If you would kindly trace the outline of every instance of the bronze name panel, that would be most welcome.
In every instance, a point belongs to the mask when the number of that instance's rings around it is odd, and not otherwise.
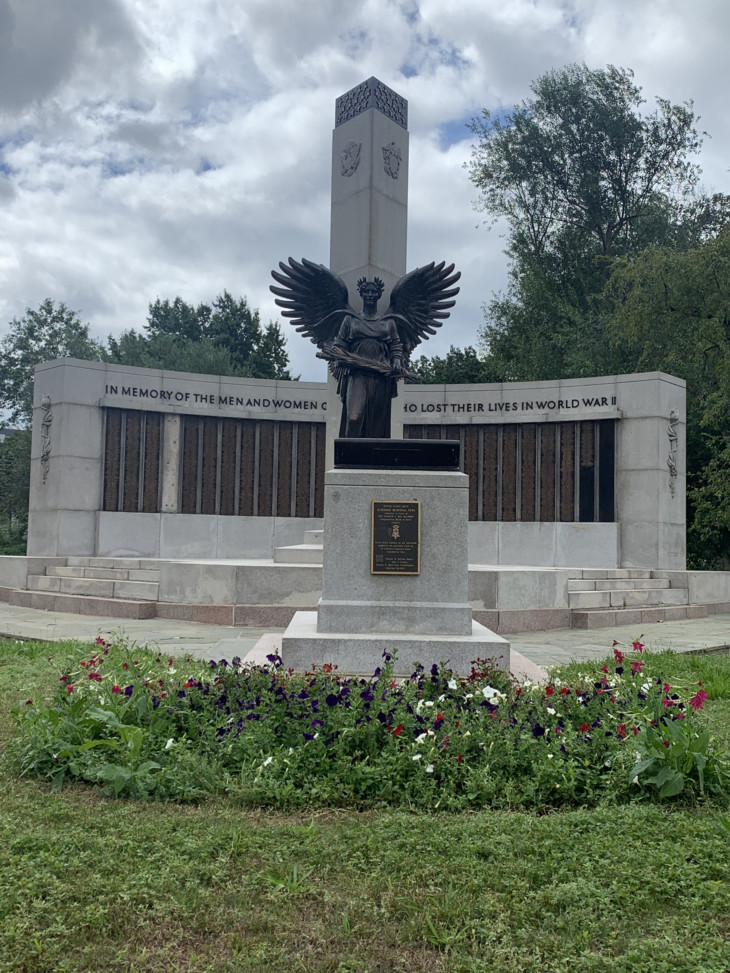
[[[420,501],[372,501],[371,560],[371,574],[404,575],[420,575]]]

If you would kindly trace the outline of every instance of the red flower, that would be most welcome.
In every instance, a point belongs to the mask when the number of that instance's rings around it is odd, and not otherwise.
[[[580,732],[585,733],[586,733],[590,730],[589,724],[585,723],[583,723],[580,728]]]
[[[620,665],[623,661],[624,657],[622,652],[618,649],[614,648],[614,655],[615,661]]]
[[[69,676],[67,675],[63,675],[60,677],[60,681],[63,682],[67,682],[69,678]]]
[[[460,721],[455,721],[454,725],[457,729],[460,725]]]
[[[190,688],[195,686],[196,684],[194,680],[190,679],[185,683],[183,688]]]
[[[618,736],[622,739],[626,737],[627,733],[627,728],[625,723],[619,723],[617,728],[617,732]]]
[[[457,761],[461,763],[462,761],[463,763],[463,757],[460,753],[457,757]]]
[[[633,735],[636,736],[638,735],[639,731],[639,730],[638,726],[633,726],[632,729]]]
[[[570,690],[566,687],[562,687],[560,691],[560,695],[565,695],[569,694]]]
[[[73,693],[74,689],[73,685],[69,684],[67,684],[66,687],[67,692],[69,693]]]
[[[605,663],[603,667],[601,667],[600,671],[604,673],[608,673],[608,667]]]
[[[632,661],[631,665],[632,669],[632,675],[639,673],[641,673],[645,664],[639,661]]]
[[[331,673],[332,671],[332,664],[328,663],[324,663],[322,666],[322,670],[326,673]]]
[[[643,637],[640,635],[639,639],[632,641],[632,647],[633,651],[643,652],[644,644],[639,640]]]
[[[88,675],[89,680],[100,682],[102,681],[102,676],[97,672],[92,672]]]
[[[620,644],[617,640],[614,639],[612,643],[612,644],[614,647]]]
[[[395,736],[400,736],[403,731],[404,728],[402,724],[399,724],[394,730],[393,732]]]
[[[122,668],[126,671],[128,671],[130,667],[129,668],[129,664],[126,662],[124,662],[122,666]]]
[[[697,693],[690,699],[690,706],[696,711],[702,708],[705,701],[708,697],[708,694],[703,689],[699,689]]]
[[[119,694],[123,693],[121,688],[118,684],[114,684],[111,689],[112,694]]]
[[[554,693],[554,688],[552,685],[548,685],[545,691],[547,696],[552,696]]]
[[[665,710],[672,707],[674,705],[675,705],[674,701],[670,699],[666,696],[662,701],[663,707],[664,705]]]
[[[667,683],[663,683],[663,690],[665,694],[669,693],[671,689],[671,685]]]

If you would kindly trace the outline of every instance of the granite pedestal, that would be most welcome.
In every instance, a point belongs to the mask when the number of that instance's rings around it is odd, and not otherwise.
[[[397,652],[398,672],[411,672],[414,661],[429,665],[443,662],[459,673],[468,673],[474,658],[493,658],[503,668],[509,668],[509,643],[472,619],[472,612],[468,599],[467,529],[468,525],[468,477],[459,472],[424,470],[332,469],[325,476],[323,587],[317,612],[297,612],[283,637],[282,654],[285,665],[300,669],[332,662],[342,672],[370,673],[382,662],[382,651]],[[417,501],[420,506],[419,574],[372,574],[371,563],[373,501],[400,503]]]

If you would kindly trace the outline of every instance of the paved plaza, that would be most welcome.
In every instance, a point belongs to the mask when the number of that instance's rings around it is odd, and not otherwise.
[[[128,639],[141,645],[156,645],[170,655],[192,655],[199,658],[214,659],[240,657],[252,662],[263,662],[267,653],[280,648],[283,630],[231,627],[157,618],[141,620],[59,613],[23,608],[0,603],[0,637],[55,641],[73,639],[92,642],[100,635],[107,637],[122,631]],[[538,679],[542,669],[576,660],[598,659],[610,653],[614,640],[629,648],[632,641],[639,636],[649,651],[673,650],[679,652],[706,651],[730,651],[730,612],[693,620],[666,621],[642,625],[640,631],[634,626],[615,626],[587,631],[564,629],[506,635],[511,644],[512,670],[515,675]]]

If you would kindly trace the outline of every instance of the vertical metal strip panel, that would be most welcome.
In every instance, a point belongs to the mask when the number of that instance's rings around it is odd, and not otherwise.
[[[109,511],[119,511],[119,504],[120,461],[121,439],[121,410],[108,408],[105,411],[104,434],[104,494],[103,509]]]
[[[254,430],[254,452],[253,475],[253,516],[259,515],[259,477],[260,467],[261,431],[261,422],[256,420]]]
[[[522,425],[516,425],[515,452],[515,521],[521,521],[522,489]]]
[[[497,493],[496,504],[497,508],[496,513],[496,519],[498,522],[502,520],[502,492],[503,470],[503,431],[504,427],[500,423],[497,433],[497,466],[496,477]]]
[[[125,480],[126,438],[127,414],[126,410],[121,412],[120,435],[119,468],[119,483],[118,488],[117,511],[124,511],[124,486]]]
[[[162,505],[163,477],[162,475],[163,465],[164,433],[164,414],[158,414],[159,425],[158,440],[158,446],[157,467],[158,471],[157,494],[157,503],[156,507],[157,511],[162,511]]]
[[[277,421],[273,427],[272,471],[271,494],[271,516],[276,518],[277,514],[278,493],[279,457],[280,425]]]
[[[140,418],[138,480],[137,501],[137,511],[140,512],[144,510],[144,496],[145,468],[147,420],[148,417],[146,412],[142,412]]]
[[[310,426],[310,464],[309,487],[309,517],[314,517],[315,511],[317,451],[317,427],[313,422]]]
[[[562,423],[555,423],[555,505],[554,518],[555,522],[560,522],[561,500],[561,492],[560,488],[561,480],[561,442],[562,438],[561,433]]]
[[[536,424],[535,435],[535,469],[534,520],[539,523],[541,514],[541,495],[542,485],[541,480],[542,470],[541,457],[542,447],[542,428],[541,424]]]
[[[202,490],[203,468],[204,432],[204,421],[202,418],[197,421],[197,454],[196,477],[196,490],[195,513],[200,515],[202,507]]]
[[[479,521],[484,521],[484,428],[482,424],[478,428],[478,459],[477,482],[477,515],[476,519]]]
[[[581,430],[579,422],[572,423],[574,430],[574,474],[573,505],[574,509],[573,522],[580,522],[580,481],[581,459]]]
[[[293,423],[292,428],[291,454],[290,465],[291,470],[290,485],[290,516],[295,518],[296,514],[297,483],[298,475],[297,465],[298,455],[298,434],[301,423]]]
[[[600,516],[600,422],[596,421],[594,424],[594,486],[593,523],[599,522]]]
[[[234,474],[235,478],[234,485],[234,513],[238,516],[240,507],[241,477],[241,452],[242,430],[242,424],[239,420],[236,425],[235,454],[235,467]]]
[[[215,485],[215,515],[220,515],[221,505],[222,456],[223,436],[223,420],[219,418],[217,422],[216,462]]]
[[[459,427],[460,457],[460,471],[465,473],[465,428],[462,426]]]

